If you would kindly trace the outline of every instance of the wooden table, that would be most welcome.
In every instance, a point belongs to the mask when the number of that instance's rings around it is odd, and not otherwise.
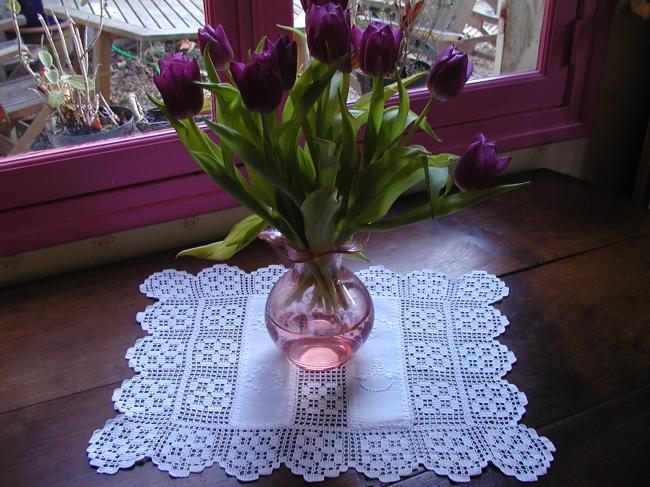
[[[479,268],[503,277],[511,292],[499,307],[512,323],[499,340],[514,352],[518,360],[506,378],[527,394],[529,402],[523,421],[553,441],[559,451],[548,475],[539,480],[539,486],[650,486],[650,284],[650,215],[627,200],[593,189],[580,182],[545,170],[525,175],[533,181],[529,189],[502,196],[434,224],[426,222],[371,238],[367,253],[373,262],[404,272],[429,267],[455,276]],[[149,462],[113,476],[99,475],[89,465],[84,451],[91,433],[115,415],[110,396],[121,381],[133,375],[124,358],[125,352],[143,332],[135,321],[135,314],[152,302],[139,293],[138,286],[149,274],[172,266],[196,272],[208,264],[193,260],[172,260],[175,250],[0,290],[0,484],[10,486],[240,486],[217,465],[183,480],[173,480]],[[248,271],[279,261],[267,246],[258,241],[229,262]],[[449,480],[421,470],[401,482],[401,486],[450,486]],[[490,466],[470,486],[520,485]],[[304,485],[283,466],[271,476],[249,485]],[[350,470],[338,478],[324,482],[329,486],[363,486],[379,484]],[[410,205],[422,196],[413,196],[402,204]]]
[[[78,25],[98,28],[101,23],[101,1],[105,2],[102,34],[94,51],[95,63],[99,63],[106,68],[110,67],[110,56],[113,38],[118,37],[150,42],[176,40],[196,37],[198,29],[205,24],[203,0],[108,0],[89,0],[86,5],[82,5],[80,0],[44,0],[44,10],[48,13],[52,12],[60,18],[65,17],[66,10]],[[110,69],[102,69],[99,76],[98,85],[101,92],[110,99]]]

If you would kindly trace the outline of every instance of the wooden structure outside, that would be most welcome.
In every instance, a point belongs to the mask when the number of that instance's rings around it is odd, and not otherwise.
[[[144,42],[176,40],[196,37],[198,29],[205,24],[203,0],[109,0],[89,0],[84,6],[80,0],[43,0],[45,12],[62,17],[68,12],[73,20],[80,26],[98,28],[102,23],[102,15],[101,2],[104,1],[102,33],[93,53],[94,62],[106,68],[101,70],[97,81],[98,87],[107,99],[110,99],[110,60],[113,38],[126,38]]]
[[[505,379],[518,387],[528,398],[524,423],[550,439],[558,449],[549,471],[535,486],[650,486],[647,461],[650,450],[650,336],[648,332],[650,273],[650,216],[645,208],[551,171],[535,171],[509,180],[532,180],[528,188],[504,195],[435,222],[426,221],[371,237],[366,253],[374,265],[383,265],[402,273],[428,268],[456,277],[479,268],[502,277],[511,293],[498,307],[511,323],[498,339],[519,359]],[[255,482],[239,483],[216,464],[185,479],[174,479],[148,461],[112,476],[100,475],[89,464],[85,453],[91,433],[116,416],[110,396],[123,380],[134,377],[123,354],[137,339],[146,335],[134,317],[151,303],[137,288],[150,274],[172,267],[195,273],[212,263],[189,259],[174,260],[174,250],[0,289],[0,462],[3,486],[90,487],[163,486],[304,486],[304,481],[283,466]],[[279,258],[260,240],[227,262],[249,272],[263,266],[279,263]],[[458,485],[420,468],[395,485],[406,487]],[[468,485],[477,487],[522,485],[488,465]],[[318,484],[331,487],[363,487],[380,484],[350,470]],[[419,204],[426,196],[419,193],[399,202],[402,210]],[[352,268],[368,265],[350,261]]]
[[[453,44],[463,51],[494,61],[495,56],[475,49],[479,43],[491,43],[496,49],[501,20],[497,14],[498,0],[458,0],[448,5],[443,5],[437,8],[436,28],[431,30],[427,27],[414,27],[412,35],[424,39],[432,39],[437,51],[441,52],[448,44]],[[381,8],[388,3],[384,0],[359,0],[368,7]],[[426,5],[420,15],[427,15]]]
[[[42,96],[35,92],[36,84],[31,75],[14,77],[18,70],[14,70],[8,77],[4,65],[17,62],[19,55],[19,46],[17,40],[0,41],[0,155],[13,155],[28,151],[30,145],[41,132],[51,115],[51,111],[46,105]],[[12,18],[3,15],[0,19],[0,32],[13,31],[14,27]],[[36,115],[30,124],[18,137],[17,127],[24,119]],[[25,16],[18,16],[18,24],[22,26],[25,22]],[[22,45],[23,50],[28,50],[29,46]]]
[[[42,131],[51,116],[51,111],[44,101],[43,97],[35,91],[36,87],[35,82],[31,76],[22,76],[18,78],[0,83],[0,154],[13,155],[25,152],[29,149],[30,144],[35,140]],[[37,115],[19,137],[16,130],[19,123],[24,119],[33,115]]]

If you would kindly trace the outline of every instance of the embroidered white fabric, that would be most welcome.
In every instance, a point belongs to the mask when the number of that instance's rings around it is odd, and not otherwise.
[[[350,468],[382,481],[396,481],[420,466],[456,481],[467,481],[491,462],[506,474],[526,482],[547,472],[555,449],[550,441],[518,423],[527,403],[525,395],[503,379],[515,361],[514,355],[494,339],[503,332],[509,321],[490,305],[508,295],[508,288],[497,277],[477,271],[455,280],[428,270],[402,275],[377,266],[358,273],[373,297],[376,312],[375,325],[367,342],[348,365],[332,372],[308,373],[288,364],[267,335],[264,323],[264,298],[285,269],[275,265],[249,274],[227,265],[217,265],[194,275],[170,269],[150,276],[141,287],[142,292],[158,301],[136,317],[149,336],[138,340],[125,356],[137,374],[114,392],[113,400],[119,415],[93,434],[87,451],[91,462],[102,473],[115,473],[147,458],[174,477],[184,477],[217,463],[229,474],[246,481],[270,474],[282,463],[309,482],[333,477]]]

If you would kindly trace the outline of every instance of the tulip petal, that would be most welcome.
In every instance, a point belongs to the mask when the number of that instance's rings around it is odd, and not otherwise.
[[[499,173],[506,169],[509,165],[511,161],[512,157],[510,156],[503,156],[498,158],[497,157],[497,162],[495,166],[497,173]]]

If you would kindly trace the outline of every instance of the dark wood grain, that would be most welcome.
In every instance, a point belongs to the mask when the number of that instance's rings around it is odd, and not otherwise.
[[[138,285],[151,273],[172,267],[195,273],[210,263],[190,259],[174,260],[175,250],[21,285],[0,289],[0,354],[4,359],[0,364],[0,412],[6,411],[119,381],[131,375],[123,358],[125,352],[142,333],[133,317],[151,302],[138,292]],[[366,252],[373,264],[381,264],[402,272],[431,267],[455,276],[476,268],[502,275],[646,233],[650,227],[646,212],[621,198],[597,191],[575,180],[544,170],[514,177],[532,180],[531,188],[501,196],[457,215],[434,222],[423,222],[396,231],[373,235]],[[269,248],[259,241],[229,261],[247,271],[279,261]],[[408,197],[403,205],[414,204],[420,195]],[[361,264],[351,263],[351,267],[360,268]],[[71,367],[80,372],[70,374]]]
[[[243,485],[216,466],[207,469],[199,475],[194,474],[186,479],[173,479],[166,473],[160,471],[149,461],[113,475],[99,475],[89,464],[85,453],[89,438],[93,431],[102,427],[107,419],[117,414],[112,410],[111,396],[117,383],[0,415],[0,473],[0,485],[13,486],[82,487],[105,486],[136,487],[176,485],[186,487],[202,486],[221,487]],[[300,478],[293,475],[286,467],[282,467],[271,477],[262,477],[258,482],[243,484],[263,487],[278,485],[302,485]],[[370,484],[364,477],[353,470],[337,478],[336,487],[360,487]]]
[[[540,429],[540,433],[552,439],[557,449],[554,461],[547,475],[543,476],[533,485],[541,487],[625,487],[650,485],[650,474],[647,461],[650,450],[650,388],[646,387]],[[503,475],[494,466],[489,466],[468,485],[475,487],[493,487],[522,486],[521,482]],[[456,484],[431,472],[426,472],[393,485],[397,487],[449,487]]]
[[[531,188],[507,195],[435,223],[427,222],[372,237],[367,253],[374,262],[404,272],[427,267],[456,275],[478,268],[504,276],[512,293],[500,306],[512,324],[499,340],[513,350],[519,361],[506,378],[527,394],[529,401],[524,422],[549,436],[559,448],[555,465],[540,485],[614,485],[617,478],[627,482],[644,475],[639,465],[648,458],[650,358],[650,218],[645,211],[618,197],[599,192],[569,178],[543,171],[530,174]],[[85,451],[90,434],[114,414],[110,398],[120,381],[133,375],[123,356],[141,332],[134,315],[152,302],[138,292],[138,285],[151,273],[171,267],[197,272],[209,263],[192,260],[173,261],[174,252],[166,252],[0,290],[0,486],[57,486],[240,485],[216,466],[184,480],[173,480],[149,462],[113,476],[99,475],[88,464]],[[257,242],[229,262],[247,271],[279,261],[265,245]],[[303,481],[283,468],[253,485],[303,485]],[[352,471],[323,484],[360,487],[379,484]],[[515,485],[513,481],[491,468],[473,482],[477,485]],[[426,472],[403,481],[404,485],[450,485],[447,480]],[[420,196],[414,195],[399,204],[414,205]]]
[[[534,427],[540,427],[646,385],[650,384],[650,238],[645,237],[628,241],[508,277],[505,281],[511,291],[500,307],[512,324],[500,339],[519,359],[507,379],[525,391],[529,399],[525,422]]]

